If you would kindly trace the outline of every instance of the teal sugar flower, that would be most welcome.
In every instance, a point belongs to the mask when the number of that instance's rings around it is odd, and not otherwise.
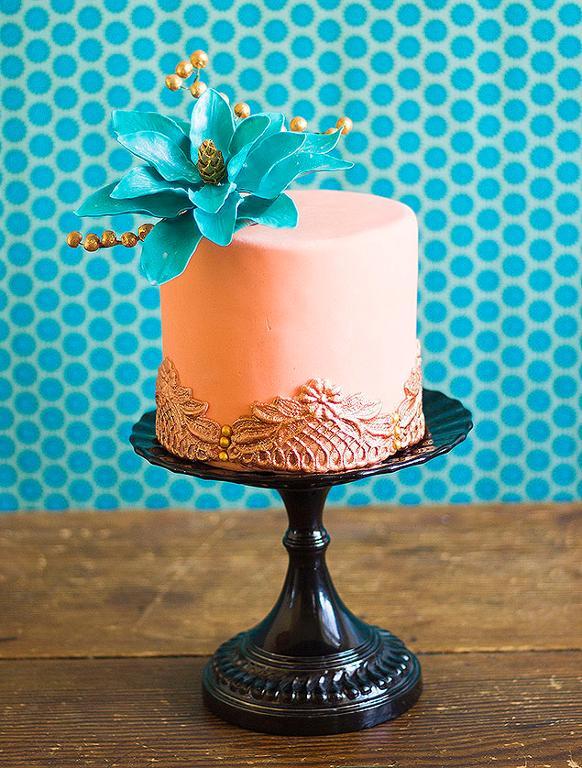
[[[144,242],[140,268],[151,283],[162,284],[182,273],[203,236],[221,246],[229,245],[236,231],[254,222],[274,227],[296,227],[298,218],[297,208],[285,191],[294,179],[308,172],[351,168],[352,164],[330,154],[339,141],[340,131],[328,134],[300,133],[288,131],[282,113],[259,113],[240,120],[234,116],[226,97],[210,88],[195,102],[190,122],[156,113],[117,111],[113,112],[113,126],[120,144],[146,164],[131,169],[118,181],[99,190],[86,199],[76,212],[80,216],[96,216],[129,213],[144,213],[160,219]]]

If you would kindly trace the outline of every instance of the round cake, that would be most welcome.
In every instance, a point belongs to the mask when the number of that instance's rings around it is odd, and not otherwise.
[[[410,208],[398,202],[372,195],[338,191],[316,190],[289,192],[298,209],[299,223],[295,229],[276,229],[260,224],[241,229],[227,248],[203,239],[182,274],[161,286],[163,361],[159,371],[156,391],[158,440],[168,451],[187,459],[224,463],[234,468],[303,472],[337,472],[375,464],[424,437],[421,366],[416,332],[418,241],[416,217]]]

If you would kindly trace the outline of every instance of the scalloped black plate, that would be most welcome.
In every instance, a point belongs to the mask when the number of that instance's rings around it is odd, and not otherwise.
[[[322,488],[345,483],[376,475],[395,472],[403,468],[422,464],[439,455],[447,453],[466,438],[473,425],[471,414],[458,400],[450,398],[439,391],[423,389],[423,406],[427,427],[427,435],[420,443],[401,451],[379,464],[370,467],[338,473],[296,473],[269,471],[235,470],[180,458],[170,453],[160,445],[155,436],[155,411],[146,412],[134,426],[130,438],[131,443],[136,453],[154,464],[176,473],[258,487],[284,489],[299,489]]]

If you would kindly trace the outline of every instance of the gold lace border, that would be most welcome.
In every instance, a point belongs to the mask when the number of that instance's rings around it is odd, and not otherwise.
[[[233,424],[221,424],[207,417],[209,403],[193,398],[191,389],[181,384],[178,370],[170,358],[165,358],[159,369],[156,392],[156,432],[158,440],[168,451],[180,457],[203,462],[229,462],[251,468],[293,472],[334,472],[365,467],[384,460],[402,448],[418,443],[425,435],[425,424],[422,408],[422,381],[420,350],[415,364],[403,386],[403,397],[395,411],[384,413],[382,402],[369,400],[361,394],[345,394],[341,388],[324,379],[312,379],[302,386],[295,397],[275,397],[271,402],[255,403],[250,407],[250,414],[237,419]]]

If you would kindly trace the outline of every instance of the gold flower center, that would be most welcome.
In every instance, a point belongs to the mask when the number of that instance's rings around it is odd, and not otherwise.
[[[223,181],[227,174],[226,166],[222,152],[216,148],[214,142],[210,139],[205,139],[200,145],[198,149],[198,159],[197,166],[203,181],[209,184],[218,184]]]

